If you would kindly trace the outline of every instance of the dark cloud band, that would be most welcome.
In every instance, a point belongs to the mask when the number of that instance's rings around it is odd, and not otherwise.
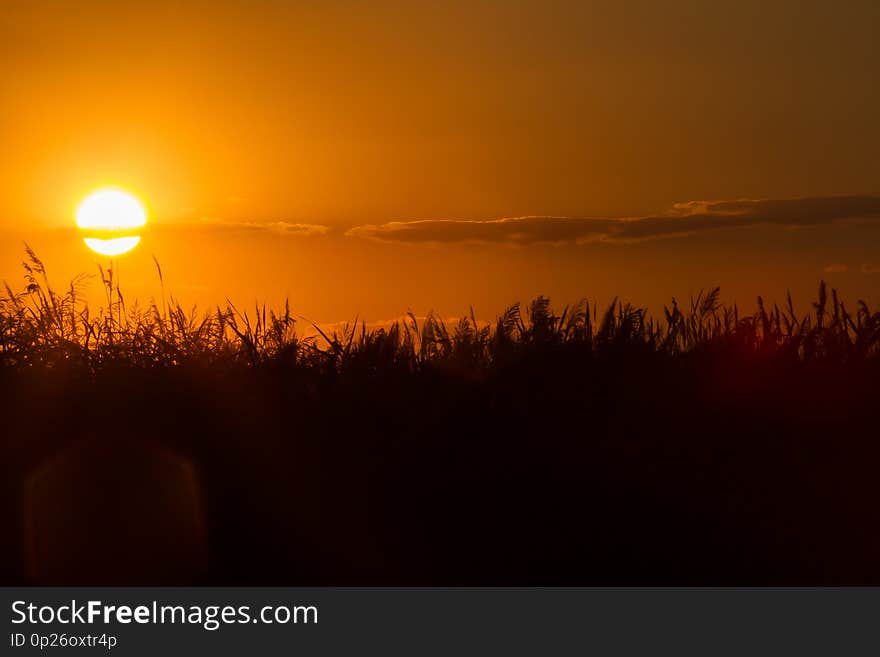
[[[577,218],[534,216],[481,221],[459,220],[424,220],[359,226],[349,230],[345,235],[384,241],[423,243],[457,243],[470,242],[515,244],[612,242],[625,243],[690,234],[719,229],[761,225],[773,225],[794,227],[824,224],[842,220],[863,218],[880,219],[880,196],[839,196],[772,200],[696,201],[676,205],[666,213],[632,218]]]

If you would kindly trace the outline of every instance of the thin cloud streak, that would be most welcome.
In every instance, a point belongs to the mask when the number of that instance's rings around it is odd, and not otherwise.
[[[606,218],[581,218],[534,216],[488,220],[423,220],[358,226],[346,232],[347,236],[383,241],[418,243],[494,243],[516,245],[527,245],[547,243],[580,244],[599,242],[622,244],[687,235],[723,229],[763,225],[798,227],[826,224],[844,220],[880,218],[880,196],[838,196],[790,199],[706,201],[694,201],[676,204],[667,213],[638,217]]]
[[[863,263],[857,267],[850,267],[848,264],[836,263],[834,264],[826,265],[823,269],[823,273],[859,273],[867,275],[871,275],[880,273],[880,264],[870,263]]]
[[[250,231],[262,231],[292,236],[301,236],[305,237],[326,235],[331,230],[330,226],[320,224],[294,223],[282,221],[270,222],[237,222],[217,220],[209,218],[203,218],[199,223],[193,225],[230,229],[234,229]]]

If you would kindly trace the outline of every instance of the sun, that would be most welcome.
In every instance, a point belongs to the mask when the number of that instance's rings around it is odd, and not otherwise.
[[[107,256],[117,256],[128,252],[135,248],[140,241],[139,229],[146,225],[147,213],[142,203],[133,195],[119,188],[103,188],[90,193],[78,206],[76,212],[76,225],[85,235],[83,242],[94,252]]]

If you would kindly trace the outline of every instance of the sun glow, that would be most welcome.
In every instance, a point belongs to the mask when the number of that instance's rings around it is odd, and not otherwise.
[[[137,246],[141,239],[137,233],[146,224],[147,216],[145,209],[138,199],[123,190],[114,188],[105,188],[93,192],[80,203],[76,211],[76,225],[86,235],[83,239],[87,247],[99,254],[109,256],[117,256],[129,252]]]

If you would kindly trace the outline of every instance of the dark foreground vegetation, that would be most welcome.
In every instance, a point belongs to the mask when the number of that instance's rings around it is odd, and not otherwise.
[[[451,327],[432,316],[369,332],[357,323],[333,335],[299,338],[290,312],[243,312],[231,305],[204,316],[186,312],[169,298],[145,308],[128,307],[107,272],[108,309],[93,315],[77,300],[77,284],[61,295],[49,290],[40,261],[29,257],[27,289],[0,300],[0,398],[3,482],[2,583],[496,584],[880,584],[880,442],[877,434],[880,391],[880,315],[861,303],[849,308],[823,287],[809,309],[759,303],[752,314],[721,305],[717,289],[651,319],[642,309],[616,302],[603,312],[587,302],[555,313],[545,298],[511,308],[489,327],[467,316]]]

